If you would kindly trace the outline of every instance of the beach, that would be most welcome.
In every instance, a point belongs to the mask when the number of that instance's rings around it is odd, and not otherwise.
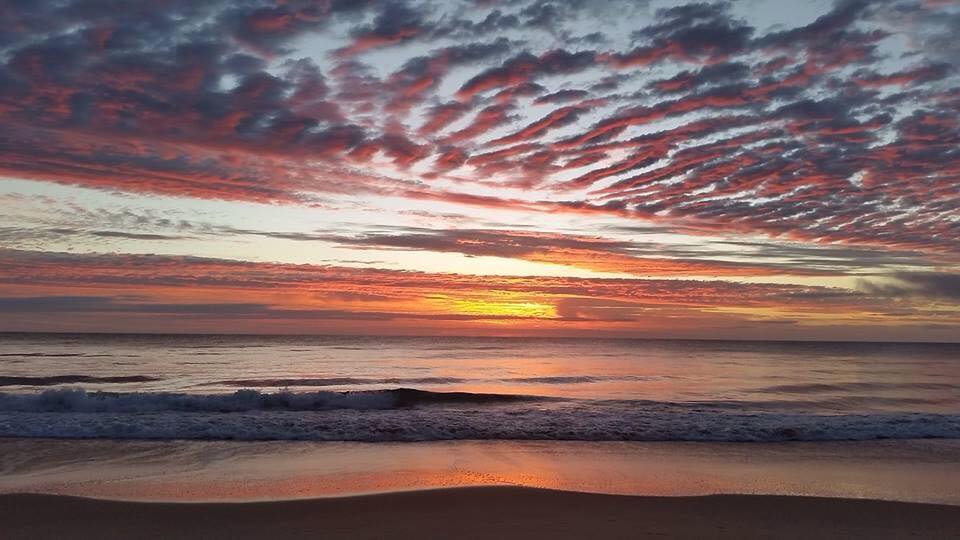
[[[0,495],[0,520],[4,525],[4,538],[283,538],[388,538],[402,539],[445,538],[758,538],[952,538],[960,533],[960,507],[952,506],[864,500],[769,496],[642,497],[564,492],[514,487],[476,487],[309,500],[248,503],[136,503],[36,495]]]
[[[766,444],[467,441],[416,443],[361,443],[0,439],[0,520],[5,538],[398,538],[909,538],[952,538],[960,532],[960,496],[956,466],[960,445],[955,441],[892,441]]]
[[[538,340],[288,337],[23,335],[0,341],[0,538],[447,538],[948,538],[960,531],[960,377],[957,345]]]
[[[88,440],[0,439],[0,494],[30,493],[145,502],[203,503],[208,502],[252,502],[339,497],[434,489],[514,486],[572,492],[665,497],[729,494],[826,497],[836,499],[870,499],[960,506],[960,440],[938,440],[753,443],[570,441],[445,441],[410,443],[380,443],[281,441]]]

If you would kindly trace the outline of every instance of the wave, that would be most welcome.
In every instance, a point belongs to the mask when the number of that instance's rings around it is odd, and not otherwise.
[[[195,412],[216,412],[221,413],[259,411],[309,411],[342,409],[371,410],[434,404],[488,404],[546,400],[551,398],[523,395],[458,392],[435,392],[406,388],[387,390],[334,392],[330,391],[306,392],[293,392],[285,391],[270,393],[247,389],[227,394],[193,394],[158,392],[90,392],[80,389],[64,389],[48,390],[38,394],[16,394],[0,393],[0,412],[79,412],[90,413]]]
[[[605,379],[593,376],[542,376],[540,377],[520,377],[508,379],[504,379],[503,382],[510,382],[526,384],[577,384],[598,382]]]
[[[887,383],[877,382],[847,382],[849,383],[825,384],[827,383],[779,385],[762,388],[760,391],[767,393],[785,393],[796,394],[819,393],[830,393],[856,391],[910,390],[960,390],[960,385],[948,383],[918,382]]]
[[[455,384],[465,382],[463,378],[437,377],[403,378],[384,378],[380,379],[368,378],[340,377],[328,377],[326,378],[280,378],[258,379],[237,379],[218,381],[214,383],[204,384],[204,386],[219,385],[248,388],[253,387],[288,387],[295,386],[306,387],[371,385],[384,384]]]
[[[148,376],[109,376],[103,377],[84,375],[61,375],[57,376],[0,376],[0,387],[5,386],[51,386],[63,384],[96,383],[108,383],[115,384],[148,382],[158,381],[162,379]]]
[[[501,382],[512,383],[537,384],[578,384],[602,382],[617,381],[646,381],[663,380],[670,377],[664,376],[591,376],[586,375],[582,376],[551,376],[521,377],[505,379],[501,379]]]
[[[250,389],[227,394],[117,393],[53,390],[32,394],[0,394],[0,437],[283,440],[392,442],[470,439],[622,441],[725,441],[729,442],[818,441],[937,438],[960,439],[960,414],[889,412],[854,414],[803,413],[792,409],[756,411],[698,403],[646,401],[605,401],[543,398],[538,396],[429,391],[405,389],[357,392],[261,393]]]
[[[581,384],[614,381],[639,381],[662,380],[665,376],[588,376],[555,376],[521,377],[494,379],[468,379],[452,377],[421,377],[387,378],[332,377],[310,378],[284,378],[238,379],[223,380],[210,383],[204,383],[203,386],[214,386],[218,385],[247,388],[272,387],[314,387],[337,386],[390,385],[432,385],[459,384],[469,382],[489,382],[523,384],[561,385],[566,384]]]

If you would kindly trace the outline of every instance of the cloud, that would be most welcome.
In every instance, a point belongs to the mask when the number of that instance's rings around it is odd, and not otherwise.
[[[487,132],[508,122],[513,106],[507,103],[491,105],[477,112],[471,123],[459,130],[450,134],[447,138],[449,141],[456,142],[471,140]]]
[[[855,80],[856,84],[867,87],[879,87],[895,85],[902,86],[938,80],[947,76],[949,72],[949,68],[947,64],[934,64],[888,74],[879,74],[867,71],[861,72]]]
[[[11,313],[76,313],[80,312],[141,313],[161,314],[176,313],[211,314],[244,314],[254,312],[262,312],[268,306],[246,303],[139,303],[121,302],[111,297],[89,296],[54,296],[24,297],[0,297],[0,311]]]
[[[584,90],[567,89],[565,90],[561,90],[545,95],[537,97],[533,102],[539,104],[556,103],[561,103],[583,99],[589,96],[589,92]]]
[[[492,42],[486,43],[474,43],[443,48],[432,52],[430,56],[419,56],[406,61],[402,67],[388,78],[387,86],[394,96],[386,106],[389,111],[405,111],[420,103],[424,94],[436,88],[448,73],[453,68],[500,56],[510,51],[513,45],[510,40],[502,37]],[[423,128],[423,131],[435,131],[435,128]]]
[[[436,230],[415,229],[399,231],[395,234],[383,233],[364,234],[350,237],[329,235],[324,240],[352,247],[454,252],[472,256],[493,256],[575,267],[598,271],[650,276],[754,276],[777,275],[818,275],[820,271],[804,267],[801,263],[787,265],[697,260],[695,253],[689,252],[667,257],[662,255],[675,255],[668,249],[660,245],[648,246],[637,243],[591,236],[565,235],[555,233],[476,229]]]
[[[538,276],[480,276],[329,266],[264,263],[193,257],[146,255],[85,255],[6,250],[0,251],[0,321],[9,329],[54,329],[130,331],[290,332],[345,331],[364,320],[364,332],[419,333],[434,331],[497,333],[497,321],[511,321],[511,327],[528,332],[679,332],[696,333],[698,328],[754,328],[754,337],[769,337],[769,326],[820,327],[853,317],[882,329],[891,324],[929,324],[932,319],[946,331],[959,325],[960,320],[929,311],[909,297],[892,307],[888,299],[848,290],[816,286],[681,279],[597,279]],[[580,245],[585,239],[569,239],[570,245]],[[785,326],[774,321],[799,321]],[[183,302],[185,292],[195,301]]]
[[[567,106],[553,111],[544,117],[524,127],[518,131],[509,135],[490,141],[489,145],[498,145],[515,144],[523,141],[540,137],[552,129],[569,125],[575,122],[581,114],[585,113],[588,107],[580,106]]]
[[[341,56],[351,56],[370,49],[394,45],[417,37],[425,32],[423,17],[419,10],[410,7],[406,2],[399,0],[383,1],[381,9],[371,25],[354,29],[353,34],[354,41],[348,46],[336,52]]]
[[[651,304],[721,305],[725,301],[741,296],[736,303],[765,305],[791,292],[829,290],[829,288],[713,281],[493,276],[472,276],[347,267],[250,262],[220,259],[150,255],[83,255],[5,250],[0,265],[0,282],[6,286],[57,288],[98,288],[113,292],[128,290],[121,297],[131,296],[133,289],[161,292],[169,287],[187,287],[193,290],[237,288],[236,301],[251,304],[261,303],[244,299],[260,293],[272,294],[285,290],[294,298],[305,292],[326,295],[354,292],[369,295],[380,295],[395,301],[413,296],[444,294],[457,290],[485,293],[493,290],[540,295],[596,295],[626,301],[636,300]],[[417,249],[427,245],[434,249],[436,242],[421,238],[405,238],[392,242]],[[571,245],[589,244],[589,240],[571,239]],[[102,305],[107,296],[99,295],[92,305]]]
[[[748,78],[750,74],[750,66],[741,62],[726,62],[707,66],[695,72],[686,70],[668,79],[663,79],[651,82],[650,86],[664,93],[672,93],[684,91],[691,91],[705,85],[738,81]]]
[[[861,280],[859,284],[862,290],[869,294],[880,296],[916,296],[930,298],[935,300],[953,303],[960,303],[960,274],[932,272],[899,272],[892,275],[890,281],[868,280]]]
[[[839,1],[804,24],[766,29],[761,19],[723,2],[678,4],[651,12],[644,3],[527,1],[452,5],[433,2],[192,1],[107,3],[69,0],[18,4],[0,13],[0,123],[0,176],[146,195],[310,206],[323,197],[379,195],[524,212],[610,215],[671,226],[702,235],[764,235],[782,240],[878,247],[941,256],[957,250],[960,164],[957,74],[952,45],[958,20],[954,9],[937,4]]]
[[[506,86],[515,86],[534,81],[538,77],[553,75],[569,75],[586,69],[594,64],[595,53],[591,51],[570,52],[562,49],[555,49],[544,53],[539,56],[526,52],[516,56],[504,62],[501,66],[489,69],[473,77],[464,83],[457,92],[456,96],[462,100],[468,99],[482,92]]]
[[[730,17],[727,3],[706,4],[701,2],[657,10],[657,22],[633,33],[633,39],[650,43],[624,53],[613,53],[603,57],[617,68],[627,68],[645,66],[671,60],[680,60],[700,62],[708,62],[724,58],[746,50],[754,30],[751,26]]]

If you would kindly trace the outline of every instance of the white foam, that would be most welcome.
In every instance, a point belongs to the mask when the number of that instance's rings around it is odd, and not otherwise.
[[[187,412],[191,411],[226,412],[279,409],[294,410],[317,410],[342,408],[365,409],[388,408],[394,406],[395,398],[391,392],[337,392],[325,391],[296,393],[287,391],[268,393],[252,390],[240,390],[227,394],[194,394],[139,392],[125,393],[103,392],[90,392],[80,389],[53,389],[37,394],[0,394],[0,411],[21,412],[80,412],[131,413],[173,411]]]
[[[821,414],[782,411],[746,412],[735,408],[707,407],[702,403],[567,400],[534,401],[495,395],[421,392],[410,390],[343,393],[329,392],[280,393],[268,394],[250,390],[218,395],[88,393],[80,390],[56,390],[30,395],[0,394],[0,437],[290,440],[341,441],[420,441],[465,439],[687,441],[814,441],[935,438],[960,439],[960,414],[903,413]]]

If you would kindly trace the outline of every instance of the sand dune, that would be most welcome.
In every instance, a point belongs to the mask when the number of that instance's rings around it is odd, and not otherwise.
[[[137,503],[42,495],[0,495],[0,519],[4,538],[272,538],[283,540],[302,538],[481,538],[517,539],[544,538],[846,538],[960,538],[960,507],[952,506],[861,500],[773,496],[637,497],[564,492],[512,487],[479,487],[322,499],[249,503]]]

